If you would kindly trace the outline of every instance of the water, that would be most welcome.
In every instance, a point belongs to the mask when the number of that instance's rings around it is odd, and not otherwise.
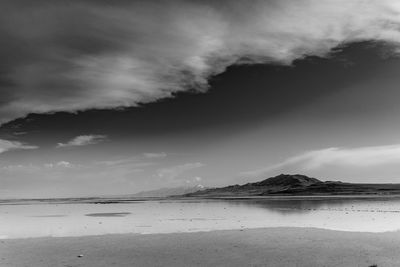
[[[190,232],[235,229],[273,227],[312,227],[335,230],[369,232],[376,232],[395,231],[400,229],[400,198],[318,198],[272,199],[228,200],[195,200],[187,201],[181,200],[141,201],[105,204],[83,203],[21,203],[17,205],[4,204],[0,205],[0,238],[4,239],[8,238],[76,236],[127,233],[147,234],[158,233]]]

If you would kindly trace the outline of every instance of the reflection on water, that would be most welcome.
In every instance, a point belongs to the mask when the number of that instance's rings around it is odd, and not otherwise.
[[[306,212],[326,210],[329,211],[341,211],[364,212],[400,212],[400,198],[313,198],[303,199],[299,198],[293,199],[279,199],[278,199],[238,201],[231,201],[230,205],[247,205],[256,206],[270,210],[271,212],[286,213],[297,213],[301,214]]]
[[[267,199],[217,200],[205,200],[147,201],[131,203],[124,201],[124,203],[111,203],[107,205],[100,205],[92,203],[53,204],[49,203],[9,205],[0,205],[0,238],[11,238],[53,236],[70,236],[93,235],[116,233],[136,233],[140,234],[205,231],[213,230],[274,227],[313,227],[337,230],[374,232],[393,231],[400,229],[400,198],[380,198],[307,198],[283,199],[279,198]]]

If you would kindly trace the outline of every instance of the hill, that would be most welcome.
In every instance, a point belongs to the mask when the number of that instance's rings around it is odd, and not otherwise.
[[[249,183],[242,185],[234,185],[218,188],[213,188],[187,194],[183,196],[190,197],[234,197],[257,196],[280,195],[355,195],[359,194],[363,195],[368,194],[400,194],[400,184],[372,184],[350,183],[346,183],[338,181],[323,181],[303,175],[297,174],[293,175],[289,174],[280,174],[280,175],[263,180],[259,182]]]

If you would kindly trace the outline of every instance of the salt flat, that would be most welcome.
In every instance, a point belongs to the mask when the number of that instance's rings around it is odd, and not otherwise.
[[[344,231],[375,232],[395,231],[400,230],[400,198],[391,196],[387,197],[336,197],[330,198],[313,196],[292,198],[280,197],[261,199],[186,199],[176,200],[167,199],[161,200],[125,202],[118,203],[113,202],[106,204],[66,202],[43,202],[34,204],[0,205],[0,239],[26,238],[33,237],[60,237],[134,233],[135,234],[148,234],[224,230],[264,228],[275,227],[305,227]]]
[[[142,266],[290,266],[302,267],[333,266],[341,266],[345,267],[354,266],[366,267],[376,265],[380,267],[389,267],[397,266],[400,261],[400,232],[380,233],[361,233],[336,231],[307,228],[265,228],[263,229],[252,229],[187,233],[140,235],[129,234],[77,237],[47,238],[12,239],[0,241],[0,267],[44,267],[67,266],[104,267],[117,266],[121,267]]]

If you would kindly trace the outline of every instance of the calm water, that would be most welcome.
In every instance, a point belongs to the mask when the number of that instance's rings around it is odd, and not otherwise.
[[[337,230],[374,232],[393,231],[400,230],[400,198],[352,199],[326,199],[286,199],[236,200],[152,201],[105,204],[53,204],[49,203],[12,205],[0,205],[0,239],[11,238],[57,236],[71,236],[94,235],[116,233],[136,233],[141,234],[206,231],[213,230],[271,227],[313,227]]]

